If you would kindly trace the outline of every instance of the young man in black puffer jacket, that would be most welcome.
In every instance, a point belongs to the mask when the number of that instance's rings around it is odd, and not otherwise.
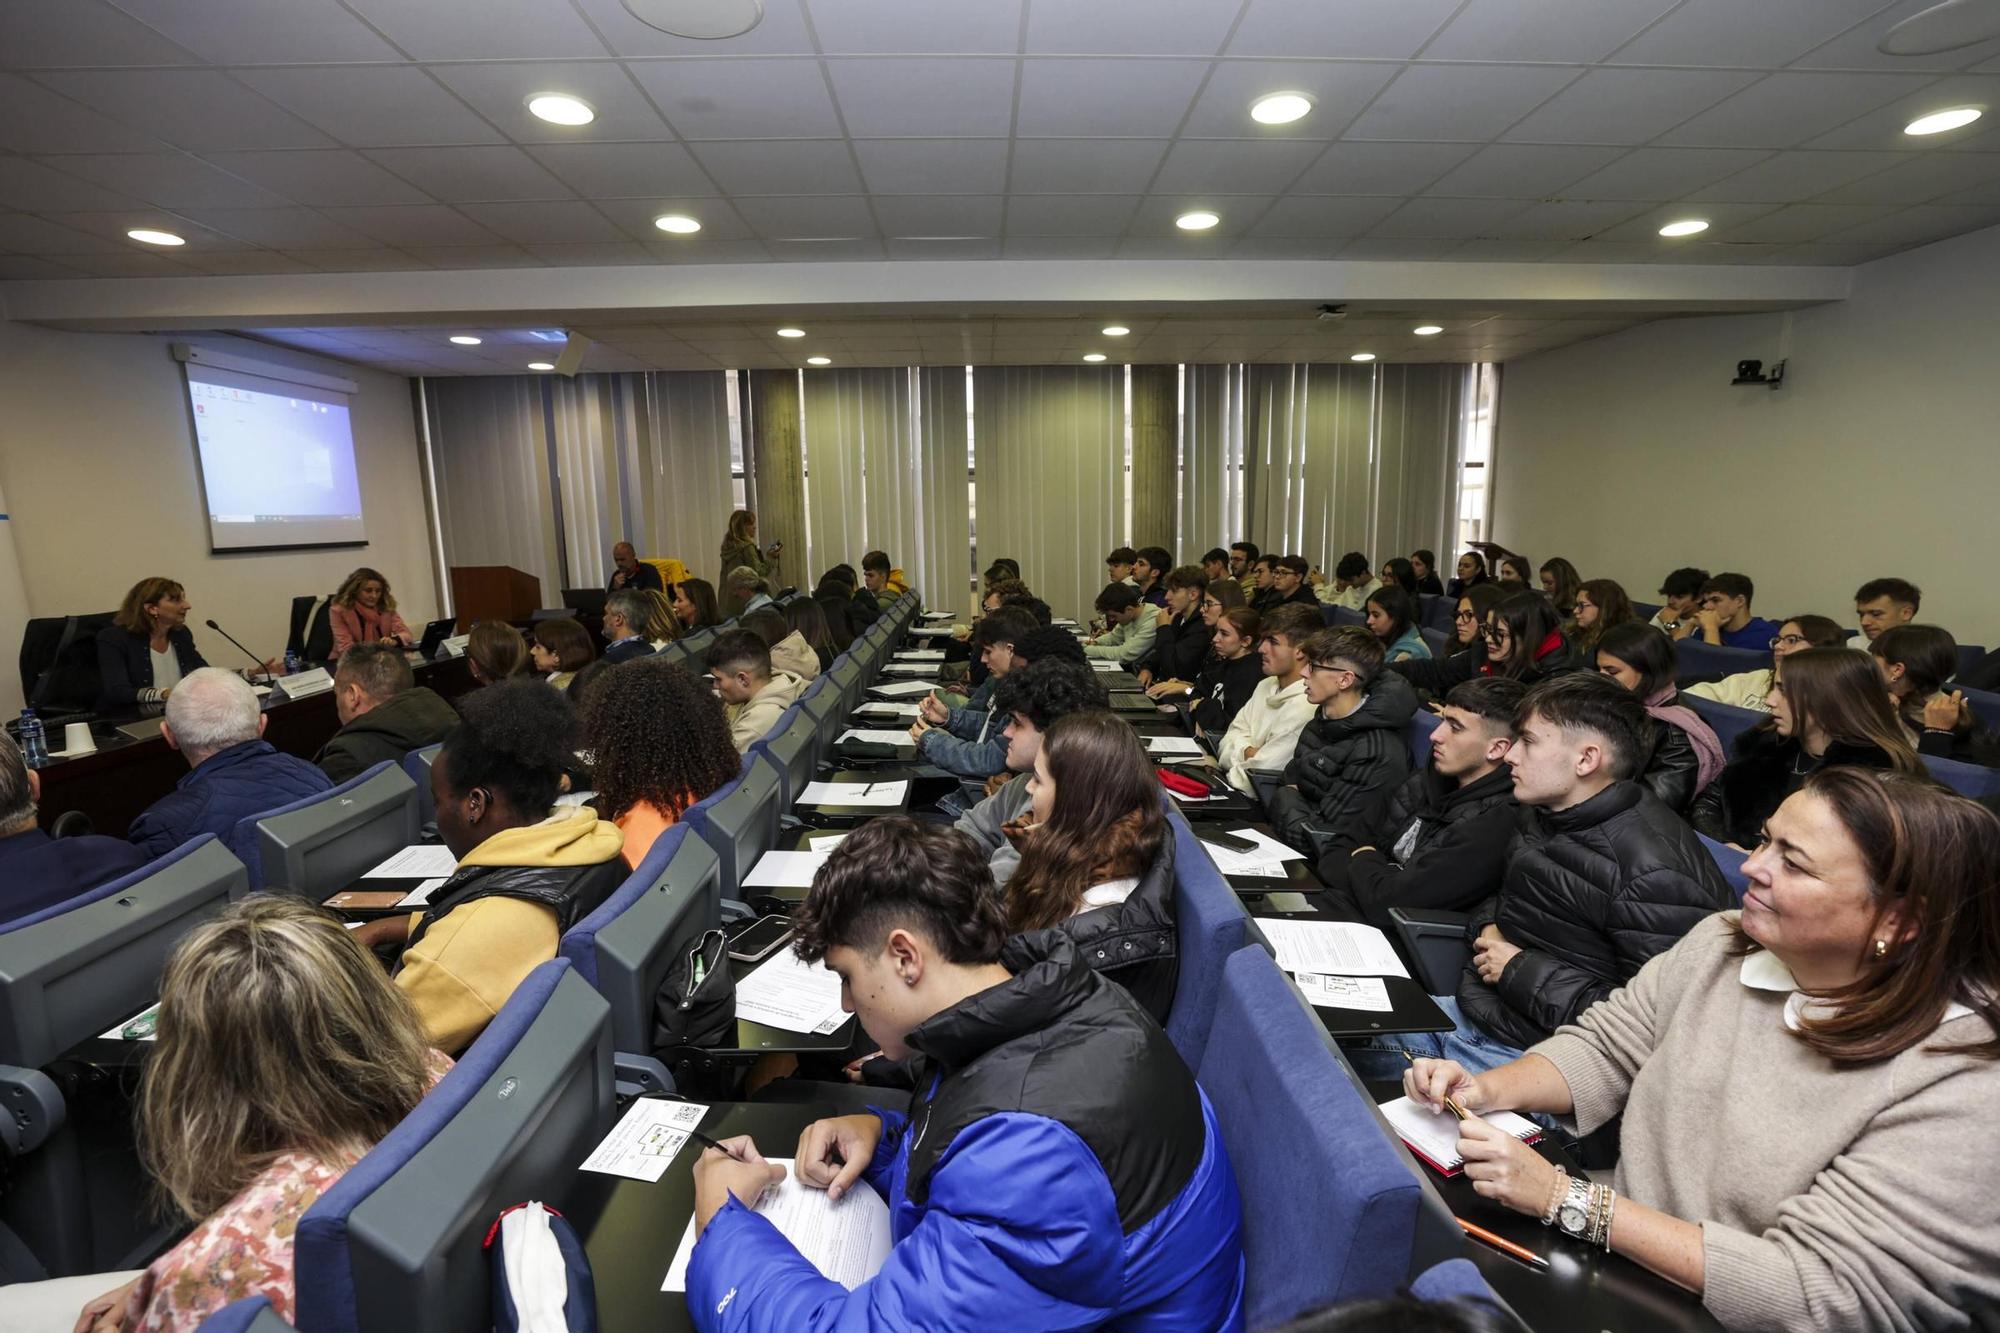
[[[1334,912],[1390,931],[1390,908],[1469,912],[1498,891],[1519,814],[1506,757],[1515,735],[1515,717],[1527,687],[1512,679],[1483,677],[1456,685],[1447,697],[1430,741],[1430,761],[1390,794],[1386,816],[1372,828],[1339,835],[1317,868]]]
[[[1398,674],[1383,672],[1384,648],[1371,632],[1355,625],[1317,631],[1303,641],[1305,697],[1319,708],[1318,714],[1305,726],[1268,811],[1283,841],[1315,857],[1333,849],[1339,836],[1373,828],[1391,791],[1410,773],[1409,746],[1404,734],[1417,705],[1414,691]]]
[[[1397,1079],[1406,1065],[1401,1053],[1454,1060],[1479,1073],[1512,1060],[1630,980],[1648,960],[1671,947],[1699,921],[1731,904],[1729,886],[1692,829],[1633,779],[1650,747],[1650,720],[1638,698],[1604,677],[1569,672],[1531,688],[1522,703],[1508,760],[1518,802],[1526,807],[1499,893],[1471,914],[1466,934],[1474,949],[1454,996],[1434,997],[1456,1023],[1455,1031],[1382,1038],[1348,1052],[1363,1079]]]

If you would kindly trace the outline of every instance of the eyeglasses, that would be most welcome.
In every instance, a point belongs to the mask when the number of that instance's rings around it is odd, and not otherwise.
[[[1466,610],[1460,610],[1454,613],[1454,620],[1461,622],[1469,622],[1476,619],[1476,613]]]
[[[1781,645],[1791,647],[1804,647],[1810,642],[1805,636],[1795,634],[1775,636],[1769,642],[1768,647],[1774,649]]]
[[[1307,662],[1305,669],[1306,673],[1325,672],[1339,672],[1343,671],[1353,674],[1357,674],[1352,667],[1338,662]]]
[[[1489,624],[1481,627],[1479,631],[1481,637],[1489,642],[1497,643],[1509,638],[1509,632],[1505,624]]]

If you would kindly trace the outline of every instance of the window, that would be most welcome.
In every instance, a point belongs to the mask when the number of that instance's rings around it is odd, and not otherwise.
[[[741,381],[739,371],[728,370],[725,377],[733,503],[736,509],[749,508],[746,496],[746,476],[744,434],[740,404]]]
[[[1491,499],[1489,479],[1492,474],[1498,390],[1498,366],[1482,362],[1468,368],[1469,380],[1465,412],[1461,422],[1462,453],[1456,538],[1458,551],[1466,550],[1472,542],[1487,540],[1490,527]]]

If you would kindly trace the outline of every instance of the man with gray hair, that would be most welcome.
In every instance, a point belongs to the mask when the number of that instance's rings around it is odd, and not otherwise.
[[[774,603],[769,594],[769,584],[753,569],[747,566],[737,566],[725,574],[722,591],[725,606],[733,608],[733,614],[739,616]]]
[[[87,836],[53,839],[38,826],[39,775],[28,767],[12,739],[0,733],[0,930],[28,915],[77,897],[90,889],[144,866],[149,859],[143,851],[115,837]]]
[[[629,589],[611,593],[606,602],[601,632],[608,645],[603,655],[605,661],[616,664],[653,654],[654,650],[644,633],[648,620],[648,608],[640,593]]]
[[[192,768],[172,792],[141,813],[128,832],[129,840],[155,858],[202,833],[214,833],[242,860],[255,853],[250,840],[236,838],[237,822],[332,788],[332,781],[308,761],[280,752],[262,738],[266,720],[254,691],[238,674],[216,668],[201,668],[185,676],[169,697],[161,733],[169,746],[181,752]]]

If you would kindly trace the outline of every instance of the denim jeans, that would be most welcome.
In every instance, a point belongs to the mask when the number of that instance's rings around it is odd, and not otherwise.
[[[1342,1043],[1343,1052],[1358,1076],[1364,1080],[1400,1082],[1410,1063],[1403,1054],[1418,1058],[1450,1059],[1457,1062],[1470,1073],[1483,1073],[1520,1057],[1524,1052],[1488,1035],[1465,1018],[1454,996],[1433,996],[1434,1000],[1455,1026],[1446,1032],[1396,1034]]]

